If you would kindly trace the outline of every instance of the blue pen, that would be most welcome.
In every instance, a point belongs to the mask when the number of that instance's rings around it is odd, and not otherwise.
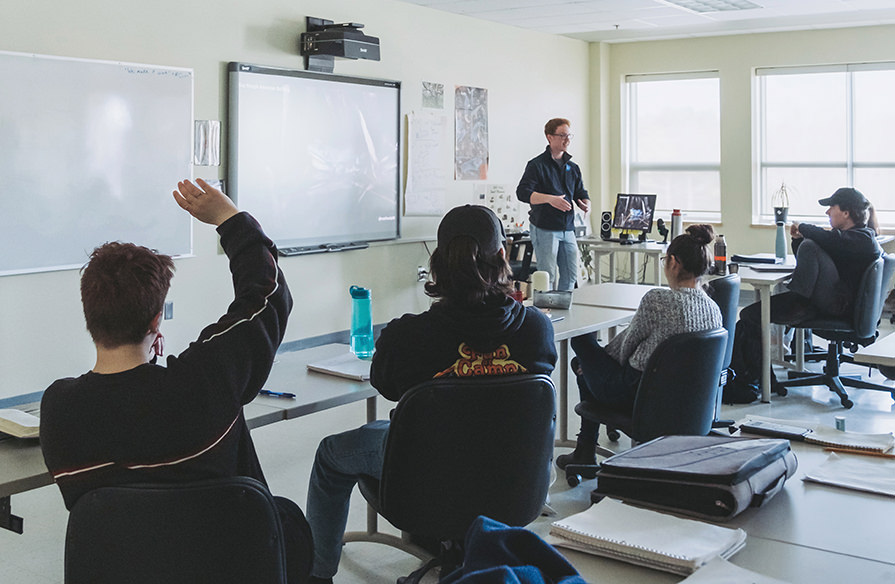
[[[262,389],[259,393],[263,395],[272,396],[272,397],[291,398],[293,399],[296,398],[296,395],[292,393],[278,392]]]

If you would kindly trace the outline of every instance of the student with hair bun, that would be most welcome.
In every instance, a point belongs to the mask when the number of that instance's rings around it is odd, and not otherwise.
[[[714,231],[710,225],[693,225],[670,243],[664,258],[664,273],[669,286],[651,290],[643,297],[630,325],[604,347],[599,345],[594,334],[571,338],[571,345],[577,356],[571,362],[577,377],[581,400],[600,403],[622,411],[633,411],[634,399],[643,371],[651,354],[661,342],[675,334],[708,330],[722,326],[722,318],[719,307],[702,289],[700,279],[713,266],[713,255],[710,248],[714,239]],[[562,470],[569,464],[594,464],[596,443],[599,425],[583,418],[574,452],[556,457],[556,463]]]

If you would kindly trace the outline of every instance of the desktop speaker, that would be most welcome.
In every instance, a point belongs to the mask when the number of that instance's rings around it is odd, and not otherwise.
[[[610,211],[603,211],[601,215],[600,232],[600,236],[602,240],[607,240],[611,238],[612,214]]]

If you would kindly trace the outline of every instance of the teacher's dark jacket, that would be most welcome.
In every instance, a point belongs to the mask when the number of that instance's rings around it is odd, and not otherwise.
[[[532,205],[529,214],[531,224],[541,229],[553,231],[569,231],[574,229],[574,200],[590,198],[584,187],[580,167],[571,160],[571,155],[565,152],[559,162],[553,159],[548,145],[543,153],[528,162],[516,191],[517,198],[521,201]],[[572,205],[573,209],[563,212],[548,204],[531,204],[532,192],[554,195],[562,195]]]

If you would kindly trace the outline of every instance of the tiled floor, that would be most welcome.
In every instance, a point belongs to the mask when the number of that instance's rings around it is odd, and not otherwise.
[[[25,518],[25,534],[20,536],[0,529],[0,581],[17,584],[62,584],[63,544],[67,515],[58,491],[52,486],[12,497],[13,511]],[[359,403],[264,427],[252,432],[273,493],[293,499],[304,507],[308,477],[317,443],[326,434],[358,425],[365,417],[364,403]],[[742,406],[725,406],[722,416],[737,419],[748,413],[780,418],[815,420],[833,426],[835,416],[845,416],[848,430],[870,432],[895,431],[895,403],[889,393],[854,389],[848,393],[856,404],[849,411],[842,408],[837,397],[825,388],[795,388],[784,398],[775,397],[770,404],[753,404]],[[334,580],[340,584],[387,584],[413,570],[419,564],[414,558],[396,550],[377,544],[352,543],[346,546],[339,573]],[[551,504],[562,516],[586,507],[589,490],[586,483],[575,489],[568,488],[560,478],[551,488]],[[365,522],[365,507],[361,497],[354,496],[348,529],[363,529]],[[543,517],[535,522],[534,530],[542,534],[552,519]],[[607,446],[617,450],[630,447],[624,436],[617,445],[600,440]],[[851,373],[866,374],[868,369],[847,366]],[[379,414],[384,415],[389,406],[382,401]],[[874,380],[882,380],[878,372],[873,373]]]

